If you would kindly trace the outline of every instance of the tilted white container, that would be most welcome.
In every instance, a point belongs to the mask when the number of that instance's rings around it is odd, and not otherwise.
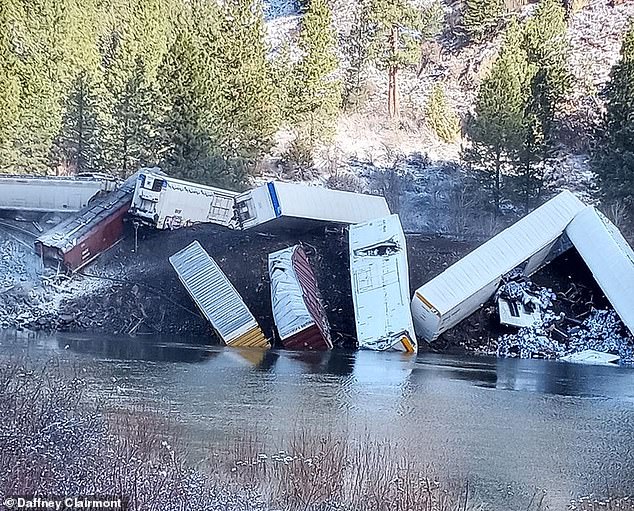
[[[585,205],[569,191],[564,191],[476,249],[429,282],[417,289],[411,303],[411,308],[417,334],[426,340],[431,341],[469,316],[485,303],[498,289],[502,276],[523,264],[523,273],[528,276],[537,271],[549,258],[551,251],[573,218],[584,209]]]
[[[169,262],[175,270],[180,280],[201,311],[225,343],[230,346],[251,347],[263,347],[268,348],[269,344],[254,317],[231,282],[217,264],[197,241],[195,241],[169,258]]]
[[[566,229],[566,233],[576,249],[592,273],[596,281],[627,328],[634,336],[634,252],[617,228],[603,215],[593,207],[587,207],[575,217]]]
[[[409,305],[410,295],[406,241],[398,215],[393,215],[361,224],[349,226],[350,272],[358,343],[359,347],[377,350],[395,349],[400,351],[417,352],[417,344]]]
[[[348,224],[359,223],[389,215],[390,211],[384,197],[333,190],[317,186],[310,186],[293,183],[271,182],[256,188],[238,196],[235,201],[239,224],[244,229],[263,225],[273,221],[283,219],[281,225],[288,227],[298,224],[305,225],[311,222],[335,222]]]

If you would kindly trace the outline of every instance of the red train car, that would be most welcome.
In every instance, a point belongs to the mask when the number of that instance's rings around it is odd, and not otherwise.
[[[45,260],[51,260],[63,265],[65,269],[72,272],[76,271],[84,266],[122,239],[124,232],[124,220],[132,200],[136,179],[136,174],[126,180],[121,187],[104,197],[100,198],[37,238],[35,245],[36,252]]]
[[[271,287],[271,296],[274,320],[283,345],[290,349],[325,350],[332,348],[330,329],[321,294],[318,288],[315,276],[305,251],[299,244],[270,254],[268,258]]]

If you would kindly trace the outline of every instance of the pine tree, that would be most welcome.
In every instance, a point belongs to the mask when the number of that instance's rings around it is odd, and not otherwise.
[[[242,179],[243,169],[237,169],[238,175],[232,174],[233,170],[228,168],[216,145],[216,133],[221,127],[213,123],[213,115],[220,100],[222,72],[220,45],[219,8],[215,4],[199,2],[192,5],[191,12],[184,12],[178,23],[175,38],[163,60],[157,74],[159,95],[158,108],[161,167],[170,174],[203,183],[219,185],[234,185]]]
[[[280,123],[288,123],[292,122],[292,116],[293,112],[292,108],[293,80],[294,65],[291,56],[291,52],[290,43],[286,42],[276,53],[271,60],[271,68],[272,80],[275,85],[273,92],[273,101],[277,108],[277,115]]]
[[[462,23],[465,31],[471,40],[477,42],[481,41],[493,33],[498,26],[501,18],[504,13],[504,4],[503,0],[466,0]]]
[[[104,12],[100,32],[100,48],[102,56],[102,68],[103,84],[100,105],[100,159],[103,170],[126,177],[136,171],[140,166],[157,164],[155,127],[157,123],[155,104],[155,84],[158,67],[167,49],[170,33],[172,2],[162,0],[116,0],[107,4],[108,12]]]
[[[531,98],[531,82],[535,73],[535,67],[528,62],[528,58],[523,46],[523,32],[517,21],[513,20],[506,32],[504,43],[489,75],[485,78],[480,86],[476,102],[475,117],[468,123],[468,133],[473,145],[465,154],[465,159],[481,169],[493,175],[493,192],[496,216],[499,213],[504,174],[518,159],[523,146],[527,138],[530,127],[526,118],[526,110]]]
[[[612,69],[609,83],[606,89],[606,111],[603,121],[602,130],[594,157],[594,161],[604,196],[608,201],[623,202],[630,211],[634,211],[634,50],[634,21],[628,28],[623,40],[621,51],[621,59]]]
[[[336,76],[339,65],[336,36],[332,21],[332,14],[326,0],[311,0],[302,21],[298,45],[303,55],[294,70],[294,81],[290,100],[293,112],[292,121],[299,134],[311,147],[321,142],[326,142],[334,135],[337,117],[341,103],[341,82]]]
[[[44,0],[33,0],[33,2],[12,2],[7,6],[10,19],[12,42],[17,59],[16,74],[21,85],[18,122],[15,128],[13,144],[13,161],[8,162],[13,172],[26,173],[43,173],[47,171],[49,154],[53,139],[58,132],[61,124],[62,112],[61,105],[65,90],[70,82],[73,72],[73,67],[69,57],[74,49],[70,43],[69,26],[76,24],[71,16],[75,13],[73,0],[60,0],[60,2],[48,2]]]
[[[92,15],[94,1],[64,0],[53,2],[42,0],[27,1],[12,1],[8,4],[13,13],[10,32],[17,58],[16,73],[21,84],[20,113],[13,144],[16,149],[15,158],[10,164],[15,172],[48,172],[52,145],[62,126],[63,105],[75,78],[81,69],[93,69],[99,59],[95,46],[95,35]]]
[[[14,45],[11,36],[12,19],[15,13],[15,6],[11,0],[0,3],[0,116],[3,120],[0,124],[0,172],[11,171],[11,163],[16,159],[14,143],[20,112],[21,95],[22,89],[18,74],[18,63]]]
[[[221,70],[220,93],[216,107],[210,113],[209,124],[218,124],[221,128],[216,134],[219,152],[228,168],[234,168],[236,176],[241,175],[238,181],[243,181],[248,174],[252,174],[256,163],[271,147],[273,138],[278,126],[279,118],[272,78],[272,70],[267,58],[267,49],[264,41],[265,29],[261,0],[229,0],[223,4],[223,14],[220,29],[225,36],[221,38]]]
[[[343,39],[343,52],[346,58],[345,63],[345,70],[343,80],[343,108],[349,110],[359,108],[364,101],[363,90],[367,70],[371,60],[370,48],[372,43],[371,30],[371,0],[360,0],[356,5],[356,9],[350,31]]]
[[[525,47],[529,62],[535,65],[537,69],[532,81],[532,97],[531,112],[535,115],[541,126],[540,130],[546,145],[552,144],[552,130],[558,106],[571,87],[571,78],[568,68],[569,43],[567,39],[567,28],[565,16],[565,10],[560,0],[541,0],[534,15],[526,22],[525,31]]]
[[[442,84],[438,84],[433,87],[427,106],[426,113],[426,123],[437,135],[440,139],[448,143],[454,141],[458,135],[460,130],[459,119],[448,103]]]
[[[370,49],[371,61],[388,73],[388,115],[392,117],[397,116],[399,111],[398,100],[398,85],[397,78],[399,70],[418,62],[420,58],[420,41],[435,35],[440,29],[442,18],[442,11],[436,2],[425,8],[418,8],[407,0],[371,0],[370,13],[370,32],[371,42]]]
[[[73,173],[99,170],[98,161],[98,123],[97,118],[99,109],[97,97],[98,93],[96,80],[85,70],[76,77],[65,103],[65,111],[63,117],[61,130],[54,143],[51,160],[52,165],[62,173]]]
[[[119,67],[120,63],[115,64],[108,72],[108,82],[112,88],[103,92],[105,110],[101,122],[100,135],[101,159],[104,170],[127,177],[143,166],[154,166],[157,162],[154,131],[156,124],[155,111],[155,90],[147,75],[145,64],[139,55],[131,72]]]

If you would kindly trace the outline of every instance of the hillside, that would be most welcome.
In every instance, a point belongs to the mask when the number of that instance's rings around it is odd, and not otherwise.
[[[485,234],[496,229],[491,218],[483,219],[481,213],[487,198],[472,195],[470,202],[464,200],[465,191],[473,185],[468,171],[461,163],[461,151],[469,141],[460,136],[450,143],[443,142],[426,124],[426,110],[431,89],[440,82],[444,87],[450,106],[460,118],[462,126],[473,109],[479,85],[490,68],[500,46],[502,33],[481,44],[463,44],[454,31],[460,13],[455,3],[444,1],[445,29],[432,43],[425,43],[421,52],[421,65],[401,71],[399,85],[402,110],[400,118],[394,122],[388,119],[386,110],[387,74],[374,69],[367,73],[365,89],[368,98],[357,112],[344,112],[339,116],[336,135],[332,143],[320,149],[315,156],[318,173],[312,179],[338,184],[344,187],[381,191],[381,185],[367,175],[395,168],[399,175],[406,177],[401,203],[406,229],[439,232],[452,232],[461,227],[479,234]],[[634,1],[613,5],[606,0],[589,0],[569,16],[567,37],[570,43],[569,68],[573,78],[572,87],[557,117],[555,152],[542,165],[545,178],[546,195],[565,187],[578,192],[586,200],[593,201],[597,184],[588,162],[593,134],[604,107],[603,92],[613,65],[618,61],[622,37],[630,17],[634,12]],[[274,54],[286,44],[296,44],[302,16],[296,3],[286,0],[270,0],[267,10],[268,41]],[[341,42],[349,33],[357,1],[333,0],[331,4],[336,28]],[[270,157],[265,175],[296,178],[288,173],[280,162],[292,136],[283,130],[278,135],[278,144]],[[516,13],[524,19],[532,15],[536,4],[528,4]],[[457,225],[451,220],[458,208],[466,219]],[[509,212],[514,213],[516,208],[509,204]]]

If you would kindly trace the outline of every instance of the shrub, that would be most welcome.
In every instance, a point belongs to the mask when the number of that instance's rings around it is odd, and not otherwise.
[[[433,89],[427,105],[426,121],[428,126],[436,133],[439,138],[445,142],[450,143],[456,139],[460,132],[460,126],[459,119],[448,103],[443,89],[441,85],[437,84]]]

